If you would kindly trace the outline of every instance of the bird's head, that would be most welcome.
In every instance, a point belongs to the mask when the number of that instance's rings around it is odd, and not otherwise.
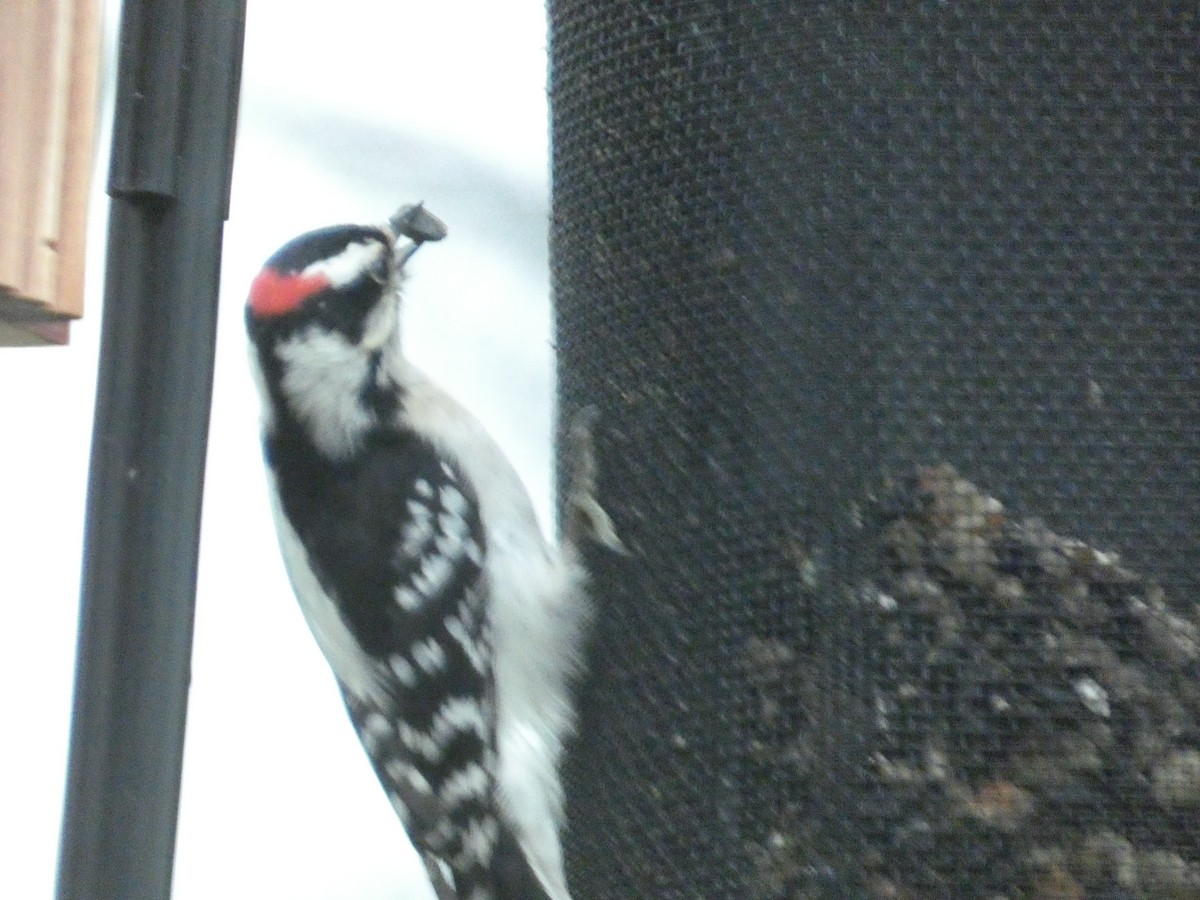
[[[404,207],[382,225],[338,225],[309,232],[291,240],[270,257],[252,283],[246,306],[246,321],[265,404],[264,424],[270,430],[279,413],[284,411],[310,431],[313,440],[332,455],[353,446],[363,428],[394,407],[396,388],[394,375],[399,358],[399,284],[405,263],[423,242],[440,240],[447,231],[440,221],[418,204]]]
[[[247,325],[251,338],[261,347],[310,329],[337,335],[367,352],[375,352],[394,338],[397,325],[398,283],[404,264],[424,241],[439,240],[447,233],[443,224],[420,204],[404,207],[382,225],[337,225],[309,232],[290,240],[269,258],[251,285],[246,310]]]

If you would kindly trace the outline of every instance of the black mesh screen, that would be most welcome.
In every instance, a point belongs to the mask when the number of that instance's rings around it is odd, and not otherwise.
[[[552,0],[553,250],[563,408],[597,404],[603,497],[633,555],[595,560],[599,614],[578,740],[569,758],[570,868],[576,898],[1200,897],[1200,69],[1200,30],[1195,3],[595,2]]]

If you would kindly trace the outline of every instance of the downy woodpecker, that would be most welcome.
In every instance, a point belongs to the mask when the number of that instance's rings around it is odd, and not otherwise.
[[[286,568],[304,615],[342,690],[346,706],[371,764],[420,854],[440,897],[462,900],[569,900],[559,842],[564,810],[558,769],[565,739],[574,723],[569,684],[578,670],[588,610],[577,540],[587,537],[620,548],[609,521],[593,498],[594,468],[586,419],[571,429],[577,451],[560,544],[545,541],[525,488],[504,455],[476,419],[404,358],[399,339],[399,292],[403,267],[422,242],[445,236],[443,224],[419,204],[403,208],[384,224],[334,226],[298,236],[272,255],[251,285],[246,312],[252,360],[263,402],[263,445],[276,526]]]

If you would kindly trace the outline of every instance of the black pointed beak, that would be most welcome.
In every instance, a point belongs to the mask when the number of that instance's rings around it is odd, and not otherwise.
[[[397,244],[395,251],[395,264],[397,269],[401,268],[425,241],[439,241],[447,235],[447,228],[441,220],[425,209],[422,202],[402,207],[388,219],[388,225],[398,240],[402,237],[407,238],[409,242],[403,245]]]

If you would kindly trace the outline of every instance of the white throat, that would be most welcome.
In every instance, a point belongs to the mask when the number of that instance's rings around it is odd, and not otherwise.
[[[391,373],[399,353],[395,322],[395,302],[379,304],[392,309],[387,341],[381,341],[377,334],[374,339],[382,345],[368,348],[366,338],[356,345],[340,333],[312,326],[279,343],[275,351],[283,365],[282,389],[288,406],[298,417],[319,450],[333,459],[344,459],[357,449],[368,431],[377,424],[375,414],[362,400],[370,378],[381,388],[394,381]],[[377,351],[381,351],[381,361],[376,366],[372,361]]]

